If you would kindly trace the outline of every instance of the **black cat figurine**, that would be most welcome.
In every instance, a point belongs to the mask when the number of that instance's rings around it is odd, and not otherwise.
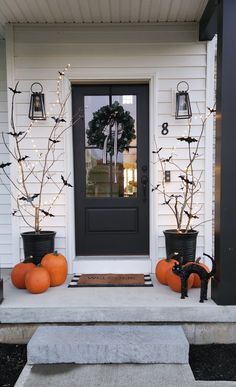
[[[215,261],[212,257],[207,254],[202,254],[204,255],[211,259],[212,263],[212,268],[211,272],[209,272],[203,267],[196,263],[192,263],[182,267],[182,263],[175,263],[173,269],[172,267],[172,271],[177,275],[180,276],[181,282],[181,298],[183,299],[188,296],[187,291],[188,293],[188,287],[187,285],[189,276],[193,273],[197,274],[200,278],[201,281],[200,300],[199,302],[203,303],[205,299],[206,300],[207,300],[207,296],[208,282],[211,277],[215,275],[216,271],[216,268]]]

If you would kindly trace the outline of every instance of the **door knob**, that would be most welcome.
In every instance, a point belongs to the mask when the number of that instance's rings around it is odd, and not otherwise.
[[[147,193],[148,177],[145,175],[144,174],[141,178],[141,182],[143,191],[143,201],[145,202],[147,198],[147,196],[146,198]]]

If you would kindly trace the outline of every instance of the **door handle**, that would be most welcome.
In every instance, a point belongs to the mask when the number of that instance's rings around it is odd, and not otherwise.
[[[143,201],[145,202],[147,198],[147,193],[148,177],[145,175],[144,174],[141,178],[141,181],[143,193]]]

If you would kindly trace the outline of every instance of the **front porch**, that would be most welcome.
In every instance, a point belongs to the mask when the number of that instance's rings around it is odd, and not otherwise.
[[[7,342],[10,338],[16,342],[27,342],[39,325],[46,324],[92,324],[132,323],[149,324],[177,323],[183,326],[190,343],[234,342],[236,330],[236,306],[217,306],[211,298],[203,304],[199,304],[199,289],[190,289],[188,299],[181,300],[179,293],[172,292],[169,288],[159,284],[153,276],[153,287],[145,288],[68,288],[71,277],[69,275],[65,284],[59,287],[51,288],[45,293],[34,295],[24,290],[15,289],[11,283],[8,270],[4,270],[4,290],[5,298],[0,308],[1,340]]]

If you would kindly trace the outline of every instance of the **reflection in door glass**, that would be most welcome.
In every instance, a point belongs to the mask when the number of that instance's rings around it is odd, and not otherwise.
[[[109,105],[109,96],[107,95],[92,95],[88,96],[85,96],[84,99],[84,106],[85,130],[89,129],[88,128],[88,124],[90,120],[91,121],[93,117],[93,113],[100,109],[102,107],[106,105]],[[88,146],[87,140],[87,136],[85,134],[85,146]]]
[[[86,196],[99,197],[110,197],[110,193],[111,189],[110,184],[110,164],[103,164],[102,150],[100,150],[95,148],[86,149]]]
[[[114,162],[114,157],[112,158],[112,162],[103,163],[103,151],[95,148],[86,149],[86,197],[137,197],[137,171],[136,152],[136,148],[130,148],[129,152],[125,151],[122,153],[118,153],[117,163]]]
[[[113,156],[112,171],[112,177],[113,181],[117,181],[119,188],[119,197],[137,197],[137,161],[136,148],[129,148],[129,151],[125,151],[122,153],[118,153],[117,161],[116,165]]]
[[[137,120],[136,101],[136,95],[115,95],[113,96],[112,97],[112,103],[116,102],[115,101],[119,102],[120,105],[123,106],[124,110],[129,112],[130,114],[133,118],[135,122],[135,128],[134,126],[136,138],[131,141],[130,146],[137,146],[137,133],[136,126]]]

